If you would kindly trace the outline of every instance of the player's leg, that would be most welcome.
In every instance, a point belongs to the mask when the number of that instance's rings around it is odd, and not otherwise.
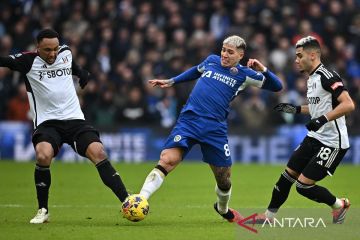
[[[216,182],[215,191],[217,198],[217,200],[214,205],[214,208],[222,217],[230,222],[237,222],[241,220],[242,216],[235,210],[228,207],[231,195],[232,184],[231,183],[231,167],[232,163],[230,151],[228,143],[227,134],[227,129],[226,125],[219,124],[216,122],[210,122],[207,118],[206,121],[208,123],[202,123],[207,127],[204,131],[202,138],[202,143],[200,144],[204,162],[208,163],[214,175]]]
[[[216,181],[215,191],[217,196],[217,201],[216,203],[217,209],[219,213],[224,214],[228,212],[228,204],[230,200],[231,194],[231,178],[230,180],[231,172],[231,168],[229,167],[218,167],[211,165],[209,165],[211,168],[215,177]]]
[[[319,181],[323,179],[328,175],[332,176],[336,168],[343,158],[347,150],[348,149],[337,149],[325,146],[321,144],[322,147],[318,148],[318,152],[299,177],[296,183],[297,192],[309,199],[321,203],[325,203],[333,209],[333,223],[343,223],[346,213],[350,206],[350,201],[345,198],[338,198],[333,195],[327,188],[315,184]]]
[[[30,220],[30,223],[36,223],[34,224],[43,223],[49,221],[49,210],[48,205],[49,191],[51,184],[51,176],[50,167],[52,159],[57,154],[59,149],[61,145],[61,138],[54,128],[46,127],[46,123],[37,128],[34,135],[32,139],[35,150],[36,156],[36,164],[34,174],[34,178],[35,184],[38,203],[38,210],[36,216]]]
[[[272,197],[265,214],[267,218],[273,218],[279,209],[286,201],[290,192],[291,187],[296,181],[300,174],[309,162],[313,155],[312,151],[309,150],[312,148],[312,139],[305,137],[303,141],[294,151],[288,162],[285,170],[280,176],[273,189],[272,193]]]
[[[181,162],[183,158],[184,150],[179,147],[174,147],[176,148],[165,149],[161,152],[159,161],[157,166],[150,172],[146,178],[141,190],[140,193],[142,195],[148,200],[152,194],[159,189],[168,173],[169,173]]]
[[[152,194],[159,189],[168,173],[172,171],[182,160],[188,152],[196,142],[196,135],[194,135],[195,130],[193,124],[194,119],[189,119],[182,114],[181,114],[179,118],[177,123],[168,137],[165,143],[162,151],[160,155],[160,159],[157,166],[148,174],[142,187],[139,194],[143,195],[148,200]]]
[[[214,203],[214,208],[222,217],[230,222],[237,222],[244,218],[235,210],[228,207],[231,195],[231,191],[232,187],[231,182],[230,176],[231,178],[231,166],[225,167],[219,167],[209,164],[214,174],[216,181],[215,191],[217,196],[217,200],[215,204]]]
[[[295,171],[288,167],[287,166],[285,170],[284,171],[280,176],[273,189],[271,199],[266,211],[265,212],[265,218],[271,219],[275,217],[275,215],[279,209],[285,202],[287,199],[290,192],[292,186],[296,181],[299,175],[300,174],[296,171]],[[259,218],[263,217],[260,214]]]
[[[102,180],[104,184],[112,190],[120,201],[123,202],[128,195],[126,188],[119,174],[108,160],[104,147],[100,140],[98,132],[95,130],[84,131],[85,127],[83,127],[83,131],[75,137],[74,145],[73,148],[82,156],[84,156],[91,160],[95,165]]]
[[[253,219],[249,220],[247,223],[263,224],[267,219],[270,221],[274,218],[279,209],[286,201],[290,192],[292,186],[296,181],[302,171],[306,166],[312,156],[310,149],[311,145],[311,139],[305,137],[302,143],[295,149],[288,162],[286,169],[281,174],[278,180],[275,184],[272,192],[272,196],[268,206],[265,212],[266,213],[258,214],[254,221]]]

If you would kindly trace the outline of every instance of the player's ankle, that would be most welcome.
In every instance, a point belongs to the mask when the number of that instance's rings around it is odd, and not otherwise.
[[[344,204],[343,202],[344,201],[338,198],[337,197],[335,202],[332,206],[331,205],[332,209],[337,209],[342,208]]]
[[[267,209],[264,214],[265,214],[266,218],[273,219],[275,217],[276,213],[276,212],[271,211],[268,209]]]

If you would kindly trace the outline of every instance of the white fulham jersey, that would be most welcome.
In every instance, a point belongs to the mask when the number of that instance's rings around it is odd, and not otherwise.
[[[28,52],[9,56],[13,59],[8,67],[13,70],[19,71],[26,76],[26,80],[25,80],[28,93],[28,97],[33,120],[35,128],[43,122],[47,120],[61,120],[84,119],[74,85],[72,75],[73,60],[71,51],[68,46],[62,45],[59,49],[57,58],[54,63],[50,65],[40,58],[36,52]]]
[[[339,103],[337,99],[339,96],[345,89],[341,78],[335,71],[331,71],[325,68],[323,64],[320,64],[309,77],[307,84],[307,97],[310,114],[312,119],[319,117],[333,110]],[[328,146],[331,147],[344,149],[349,148],[349,142],[345,118],[345,116],[343,116],[327,123],[317,131],[309,131],[307,135],[316,139]]]

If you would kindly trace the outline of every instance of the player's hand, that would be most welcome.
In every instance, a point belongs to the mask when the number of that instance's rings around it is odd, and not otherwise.
[[[328,122],[328,120],[325,115],[323,115],[317,118],[313,119],[310,121],[305,125],[308,130],[311,131],[318,131],[324,124]]]
[[[249,59],[247,63],[247,66],[250,68],[254,69],[256,71],[265,72],[266,70],[266,68],[259,60],[255,59]]]
[[[152,86],[152,87],[159,86],[161,88],[166,88],[170,87],[174,85],[174,80],[172,79],[163,79],[165,80],[157,79],[153,79],[148,81]]]
[[[83,88],[84,90],[85,85],[86,86],[90,79],[90,74],[89,72],[85,70],[81,70],[80,74],[78,75],[81,75],[77,77],[79,77],[79,84],[82,90]]]
[[[301,106],[296,106],[292,104],[288,103],[280,103],[273,108],[273,109],[279,112],[291,113],[292,114],[300,113],[301,111]]]

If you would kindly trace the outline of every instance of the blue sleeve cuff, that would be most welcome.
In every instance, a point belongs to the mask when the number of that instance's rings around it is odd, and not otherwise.
[[[278,91],[282,90],[283,87],[280,79],[273,73],[268,69],[266,71],[262,73],[265,77],[266,78],[264,83],[262,87],[262,89],[266,89],[274,92],[278,92]]]

